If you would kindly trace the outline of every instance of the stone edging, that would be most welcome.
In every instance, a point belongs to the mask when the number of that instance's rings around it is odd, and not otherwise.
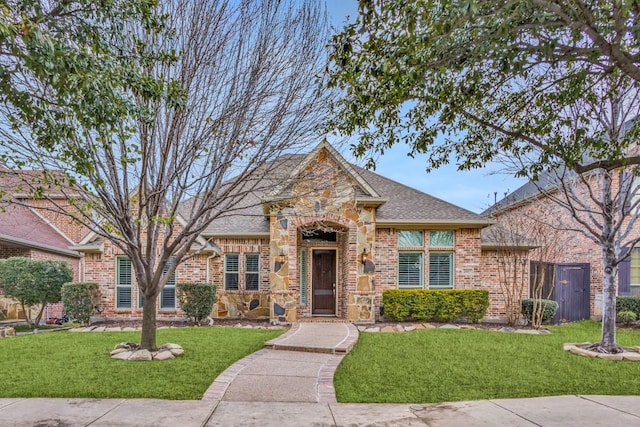
[[[541,334],[551,334],[551,331],[544,329],[530,329],[516,328],[505,326],[490,328],[477,327],[473,325],[463,324],[465,325],[449,324],[436,325],[429,323],[411,323],[407,324],[398,324],[394,326],[388,325],[380,327],[381,326],[369,326],[361,325],[357,327],[360,332],[375,333],[396,333],[409,332],[414,330],[435,329],[456,329],[479,330],[487,330],[501,332],[506,332],[526,334],[532,334],[536,335]]]
[[[142,327],[116,327],[94,326],[73,328],[68,331],[73,332],[124,332],[141,331]],[[215,328],[231,328],[254,329],[275,329],[279,330],[287,328],[281,326],[259,326],[243,325],[239,323],[233,326],[226,326],[216,325],[210,327]],[[181,329],[192,326],[161,326],[156,328],[157,330],[174,329]],[[202,328],[210,328],[207,326],[202,326]]]
[[[626,349],[627,351],[621,353],[613,354],[600,353],[582,348],[582,346],[592,344],[587,342],[588,343],[565,343],[563,346],[563,350],[585,357],[620,361],[622,360],[640,362],[640,346],[637,346]]]
[[[261,349],[235,362],[221,373],[213,382],[205,392],[201,400],[204,401],[220,401],[231,383],[243,369],[249,365],[269,350],[266,349]]]

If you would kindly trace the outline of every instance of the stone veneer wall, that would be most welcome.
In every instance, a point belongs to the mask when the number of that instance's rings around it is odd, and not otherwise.
[[[365,273],[361,261],[361,255],[365,247],[372,260],[375,252],[375,214],[373,209],[356,206],[354,188],[358,185],[347,177],[326,149],[322,149],[315,160],[301,174],[307,178],[294,184],[289,206],[275,206],[271,212],[270,225],[270,264],[273,268],[270,274],[270,280],[272,299],[281,301],[285,306],[272,304],[271,319],[293,319],[298,310],[300,283],[298,256],[299,232],[304,227],[313,228],[319,224],[335,228],[346,233],[348,240],[341,245],[337,260],[338,270],[337,278],[342,282],[337,284],[338,302],[336,308],[337,315],[351,321],[374,322],[372,302],[374,289],[373,272],[375,265],[371,262],[370,272]],[[299,307],[302,313],[309,313],[309,307]],[[309,281],[309,295],[306,300],[310,301],[312,285]],[[284,314],[280,315],[273,310],[284,310]]]
[[[210,259],[210,281],[216,285],[217,289],[216,293],[217,297],[213,308],[212,317],[217,318],[268,318],[270,314],[270,308],[272,301],[269,292],[269,239],[217,239],[213,241],[224,252],[221,256]],[[225,254],[240,254],[239,290],[224,290],[224,264]],[[260,269],[259,274],[259,291],[245,290],[244,271],[244,254],[259,254]]]

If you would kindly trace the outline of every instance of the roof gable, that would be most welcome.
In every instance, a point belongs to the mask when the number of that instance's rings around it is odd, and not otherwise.
[[[325,139],[319,144],[299,163],[296,166],[285,180],[281,183],[271,192],[262,199],[267,202],[285,199],[289,197],[288,191],[294,182],[304,175],[304,171],[311,166],[316,161],[324,156],[329,156],[338,166],[342,172],[356,184],[355,192],[358,199],[379,199],[381,198],[377,191],[362,177],[354,167],[345,160],[343,156],[338,153],[332,145]]]

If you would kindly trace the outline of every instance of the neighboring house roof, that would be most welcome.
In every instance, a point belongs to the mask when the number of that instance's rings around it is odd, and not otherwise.
[[[289,186],[282,178],[288,179],[301,172],[321,148],[327,148],[336,161],[354,181],[359,186],[356,190],[356,200],[371,202],[377,207],[376,222],[378,226],[402,226],[417,225],[443,227],[484,227],[495,222],[487,218],[365,169],[349,163],[327,143],[323,142],[307,155],[299,154],[283,156],[273,161],[268,167],[271,172],[270,176],[280,177],[280,181],[271,182],[275,191],[265,191],[269,186],[263,183],[260,188],[264,191],[257,190],[248,195],[240,204],[232,215],[225,215],[213,221],[202,234],[209,237],[258,236],[265,237],[269,236],[269,222],[260,204],[261,201],[268,201],[282,195]]]
[[[79,257],[78,253],[70,249],[70,241],[38,215],[29,207],[16,204],[8,204],[0,214],[0,242],[22,247],[28,247],[61,254],[74,257]]]
[[[537,197],[543,194],[543,192],[548,192],[554,190],[557,186],[558,180],[552,172],[542,172],[539,176],[537,182],[529,181],[507,195],[484,211],[481,215],[489,215],[509,208]]]
[[[494,224],[481,230],[481,243],[482,249],[489,250],[507,249],[528,250],[540,247],[540,244],[519,234],[501,233],[496,224]]]

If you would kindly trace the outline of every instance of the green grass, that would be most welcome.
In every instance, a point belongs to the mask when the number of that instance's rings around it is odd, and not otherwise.
[[[334,381],[338,402],[418,403],[573,394],[640,395],[640,363],[585,358],[563,351],[562,344],[568,342],[597,342],[600,338],[600,323],[587,321],[549,328],[554,333],[547,335],[531,335],[478,330],[452,330],[442,329],[413,331],[406,333],[362,333],[355,347],[345,358],[338,369]],[[640,331],[617,331],[618,343],[625,346],[640,345]]]
[[[159,345],[168,342],[180,344],[185,349],[185,354],[173,360],[158,362],[129,362],[110,359],[109,353],[117,343],[125,341],[139,342],[140,332],[118,332],[86,333],[59,332],[30,335],[0,340],[0,370],[1,374],[0,397],[54,397],[199,399],[214,380],[222,371],[239,359],[261,348],[264,342],[277,336],[285,331],[230,328],[179,328],[158,331],[157,341]]]

